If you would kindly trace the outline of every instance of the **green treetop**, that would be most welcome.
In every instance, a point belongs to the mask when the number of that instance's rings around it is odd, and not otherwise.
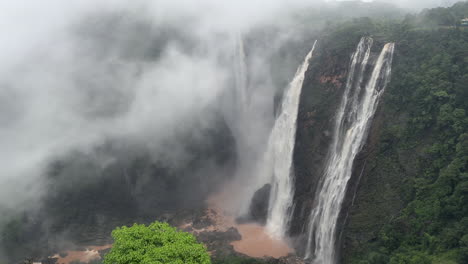
[[[104,258],[104,264],[200,264],[211,264],[210,257],[204,245],[198,243],[193,235],[189,233],[179,231],[166,223],[154,222],[148,226],[135,224],[131,227],[119,227],[112,231],[112,235],[114,242],[112,249]]]

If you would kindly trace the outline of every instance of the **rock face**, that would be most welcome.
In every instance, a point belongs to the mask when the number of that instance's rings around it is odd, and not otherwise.
[[[404,169],[399,160],[401,158],[389,152],[382,143],[382,133],[383,127],[398,121],[388,107],[384,99],[376,113],[366,144],[360,153],[356,158],[353,170],[352,178],[348,187],[348,193],[343,205],[344,210],[341,215],[342,229],[340,233],[341,263],[351,263],[351,256],[359,255],[359,252],[362,245],[376,239],[379,231],[385,223],[398,214],[405,204],[403,197],[402,187],[405,185],[404,180],[410,173]],[[380,154],[386,155],[387,159],[381,159]],[[408,154],[399,153],[403,156]],[[390,121],[393,117],[394,121]]]
[[[234,255],[238,254],[234,250],[231,244],[232,241],[236,241],[241,239],[241,236],[236,228],[232,227],[225,231],[218,231],[202,232],[197,234],[197,238],[200,242],[204,243],[213,255],[213,257],[217,258],[221,258],[225,256]]]
[[[323,171],[331,139],[331,134],[336,109],[339,104],[344,88],[349,60],[352,49],[336,49],[332,44],[325,41],[319,41],[315,54],[305,78],[301,99],[297,124],[296,144],[294,154],[295,194],[294,201],[295,205],[290,230],[290,236],[295,237],[296,249],[300,254],[304,250],[306,229],[314,201],[314,195],[317,187],[317,183]],[[354,48],[360,38],[355,38]]]
[[[314,199],[318,181],[323,172],[328,153],[335,115],[344,90],[350,58],[354,48],[362,35],[352,34],[345,39],[341,36],[333,35],[319,42],[315,57],[308,70],[304,84],[299,113],[294,157],[295,171],[295,206],[291,224],[290,234],[294,239],[296,251],[303,255],[310,214],[314,204]],[[348,185],[347,192],[338,222],[339,227],[337,245],[340,254],[345,260],[350,252],[356,249],[355,245],[372,239],[383,224],[383,218],[387,215],[394,215],[402,206],[399,197],[390,195],[395,192],[395,185],[400,183],[399,177],[388,177],[387,171],[380,171],[379,167],[386,169],[390,164],[378,164],[372,157],[378,146],[381,135],[381,128],[384,122],[393,113],[384,111],[385,103],[383,98],[372,122],[368,138],[364,147],[354,161],[353,173]],[[380,50],[382,44],[377,39],[372,51]],[[399,170],[394,170],[390,173],[397,174]]]
[[[249,209],[249,213],[248,220],[254,221],[259,223],[263,225],[264,224],[266,223],[268,211],[269,203],[269,198],[271,190],[271,184],[267,184],[263,186],[263,187],[256,191],[252,199],[251,204]]]

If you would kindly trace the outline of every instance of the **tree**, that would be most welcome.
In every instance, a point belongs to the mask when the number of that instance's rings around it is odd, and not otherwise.
[[[204,245],[198,243],[193,235],[189,233],[179,231],[166,223],[155,222],[147,226],[135,224],[131,227],[119,227],[112,231],[112,235],[114,242],[112,249],[104,258],[104,264],[132,264],[136,263],[143,264],[211,264],[210,257]]]

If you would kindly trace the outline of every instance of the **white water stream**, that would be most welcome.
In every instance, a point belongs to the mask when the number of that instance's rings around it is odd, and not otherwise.
[[[353,55],[346,85],[342,100],[337,112],[333,134],[333,139],[323,176],[321,178],[316,192],[315,205],[311,213],[308,231],[308,239],[305,258],[310,260],[315,264],[336,264],[336,256],[335,251],[338,219],[348,183],[351,177],[354,160],[356,156],[360,151],[367,137],[368,129],[377,108],[378,102],[390,79],[391,67],[394,49],[394,43],[385,44],[376,62],[366,86],[363,82],[367,67],[369,67],[370,53],[373,42],[371,38],[366,37],[361,39],[356,51]]]
[[[293,173],[293,156],[296,134],[296,125],[301,92],[305,76],[307,70],[315,48],[316,42],[315,42],[312,49],[305,58],[303,63],[298,69],[294,78],[284,93],[280,113],[277,118],[269,138],[267,150],[265,154],[266,158],[265,163],[270,169],[266,175],[272,176],[269,206],[266,226],[269,233],[277,237],[282,237],[285,235],[292,212],[294,188]]]

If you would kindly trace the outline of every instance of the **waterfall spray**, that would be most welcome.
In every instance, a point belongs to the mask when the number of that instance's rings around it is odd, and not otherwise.
[[[336,241],[336,226],[348,183],[352,173],[352,169],[355,157],[360,151],[367,137],[368,129],[376,110],[379,100],[385,89],[390,79],[391,69],[394,47],[393,43],[386,44],[376,62],[369,80],[365,86],[362,84],[369,60],[373,39],[366,37],[361,39],[356,51],[352,57],[344,94],[336,116],[333,134],[333,141],[330,148],[324,173],[320,180],[316,193],[315,206],[311,213],[308,229],[308,237],[305,258],[317,264],[331,264],[336,263],[335,245]]]
[[[274,236],[281,237],[285,235],[292,211],[294,188],[292,159],[295,141],[298,110],[304,78],[314,51],[317,41],[315,41],[313,47],[306,57],[303,63],[298,69],[294,78],[284,93],[281,107],[281,111],[276,120],[268,142],[268,148],[266,154],[266,164],[270,169],[267,174],[273,177],[271,181],[271,189],[267,221],[267,230]]]

